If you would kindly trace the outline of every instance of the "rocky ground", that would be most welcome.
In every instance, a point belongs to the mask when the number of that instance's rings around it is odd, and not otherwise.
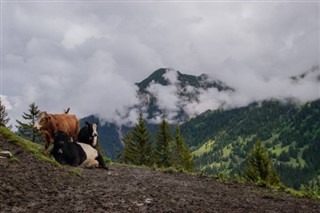
[[[37,158],[16,144],[8,142],[0,136],[0,150],[10,150],[14,157],[10,159],[0,158],[0,212],[101,212],[231,212],[320,212],[320,201],[303,198],[298,198],[287,194],[245,184],[220,182],[211,178],[201,177],[178,173],[172,173],[120,166],[110,166],[109,171],[101,169],[89,169],[66,167],[58,167]]]

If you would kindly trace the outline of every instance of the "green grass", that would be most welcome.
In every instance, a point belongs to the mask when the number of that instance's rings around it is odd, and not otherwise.
[[[81,176],[81,172],[79,168],[71,168],[70,171],[71,173],[77,176]]]
[[[19,162],[19,159],[15,157],[11,157],[10,159],[9,157],[10,162]]]
[[[194,150],[192,154],[196,156],[200,156],[204,153],[211,151],[214,145],[215,141],[211,140],[209,140],[197,149],[195,151]]]
[[[229,145],[224,147],[223,150],[223,156],[221,157],[225,157],[229,158],[231,152],[232,146],[230,143]]]
[[[47,156],[43,154],[43,147],[39,144],[29,141],[20,137],[8,129],[4,127],[0,127],[0,135],[2,135],[8,142],[17,144],[18,145],[30,152],[36,157],[42,160],[50,163],[56,166],[61,166],[58,162]]]
[[[270,151],[278,156],[282,153],[280,152],[287,151],[289,150],[289,145],[285,146],[286,147],[281,147],[281,144],[278,144],[273,148],[268,149],[270,150]]]

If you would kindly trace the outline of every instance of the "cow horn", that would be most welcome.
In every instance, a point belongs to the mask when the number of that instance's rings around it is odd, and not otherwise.
[[[68,108],[64,110],[64,113],[67,114],[68,114],[68,113],[70,110],[70,108]]]

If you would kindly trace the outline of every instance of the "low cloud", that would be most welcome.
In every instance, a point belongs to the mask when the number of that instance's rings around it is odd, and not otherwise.
[[[173,121],[174,119],[177,115],[179,111],[178,104],[180,99],[179,98],[177,94],[177,87],[174,85],[169,85],[165,86],[158,84],[154,84],[154,83],[149,86],[147,90],[156,97],[157,101],[156,103],[159,109],[160,109],[162,113],[161,115],[155,116],[154,121],[156,122],[160,122],[162,118],[166,118],[169,121]]]
[[[234,93],[222,93],[212,89],[200,92],[199,101],[190,103],[186,100],[179,100],[176,96],[176,89],[172,86],[165,88],[155,85],[150,86],[150,90],[157,94],[159,106],[171,120],[182,107],[193,117],[208,108],[231,107],[242,106],[252,101],[273,98],[295,97],[303,102],[319,98],[319,82],[306,78],[296,82],[291,81],[289,77],[299,75],[314,65],[319,66],[319,2],[301,2],[293,4],[286,2],[261,2],[257,3],[235,2],[230,3],[204,2],[171,3],[165,2],[49,2],[13,2],[7,1],[2,3],[2,86],[3,90],[1,95],[6,97],[9,115],[12,121],[21,117],[22,113],[27,111],[28,105],[34,102],[43,110],[54,113],[60,113],[67,107],[80,118],[94,113],[104,120],[122,122],[136,121],[137,110],[132,110],[128,113],[126,109],[138,103],[135,82],[139,82],[161,67],[172,67],[186,74],[198,75],[206,73],[236,89]],[[165,75],[172,83],[176,79],[172,72]]]
[[[235,82],[231,82],[235,85],[228,85],[235,89],[234,91],[230,90],[224,90],[220,91],[216,88],[199,89],[190,86],[186,87],[186,91],[191,94],[193,94],[194,99],[191,100],[179,95],[181,90],[178,85],[177,72],[172,69],[168,69],[164,76],[171,83],[168,85],[162,85],[152,82],[147,89],[156,99],[156,106],[162,111],[162,115],[155,115],[151,122],[160,122],[162,118],[166,118],[169,122],[179,122],[176,118],[181,109],[191,118],[192,118],[208,110],[215,110],[220,108],[227,109],[246,106],[253,102],[260,102],[264,100],[276,99],[285,101],[288,100],[294,100],[301,103],[318,99],[320,98],[320,83],[317,78],[320,74],[319,67],[316,66],[310,70],[313,72],[308,71],[301,79],[295,81],[289,77],[285,78],[277,77],[279,78],[272,77],[267,79],[251,73],[246,76],[241,76],[241,81]],[[213,76],[209,76],[209,79],[216,80]],[[235,75],[233,79],[237,79]]]

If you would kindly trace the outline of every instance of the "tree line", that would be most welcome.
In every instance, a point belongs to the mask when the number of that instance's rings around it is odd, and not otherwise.
[[[194,171],[194,164],[191,152],[185,144],[184,140],[181,135],[179,125],[176,126],[174,135],[171,134],[168,122],[164,118],[160,124],[154,142],[152,142],[150,134],[145,121],[143,117],[142,113],[140,113],[136,123],[130,131],[126,133],[122,139],[125,145],[122,153],[119,160],[124,163],[142,166],[146,166],[151,167],[156,166],[160,168],[164,168],[173,167],[179,170],[184,170],[190,172]]]

